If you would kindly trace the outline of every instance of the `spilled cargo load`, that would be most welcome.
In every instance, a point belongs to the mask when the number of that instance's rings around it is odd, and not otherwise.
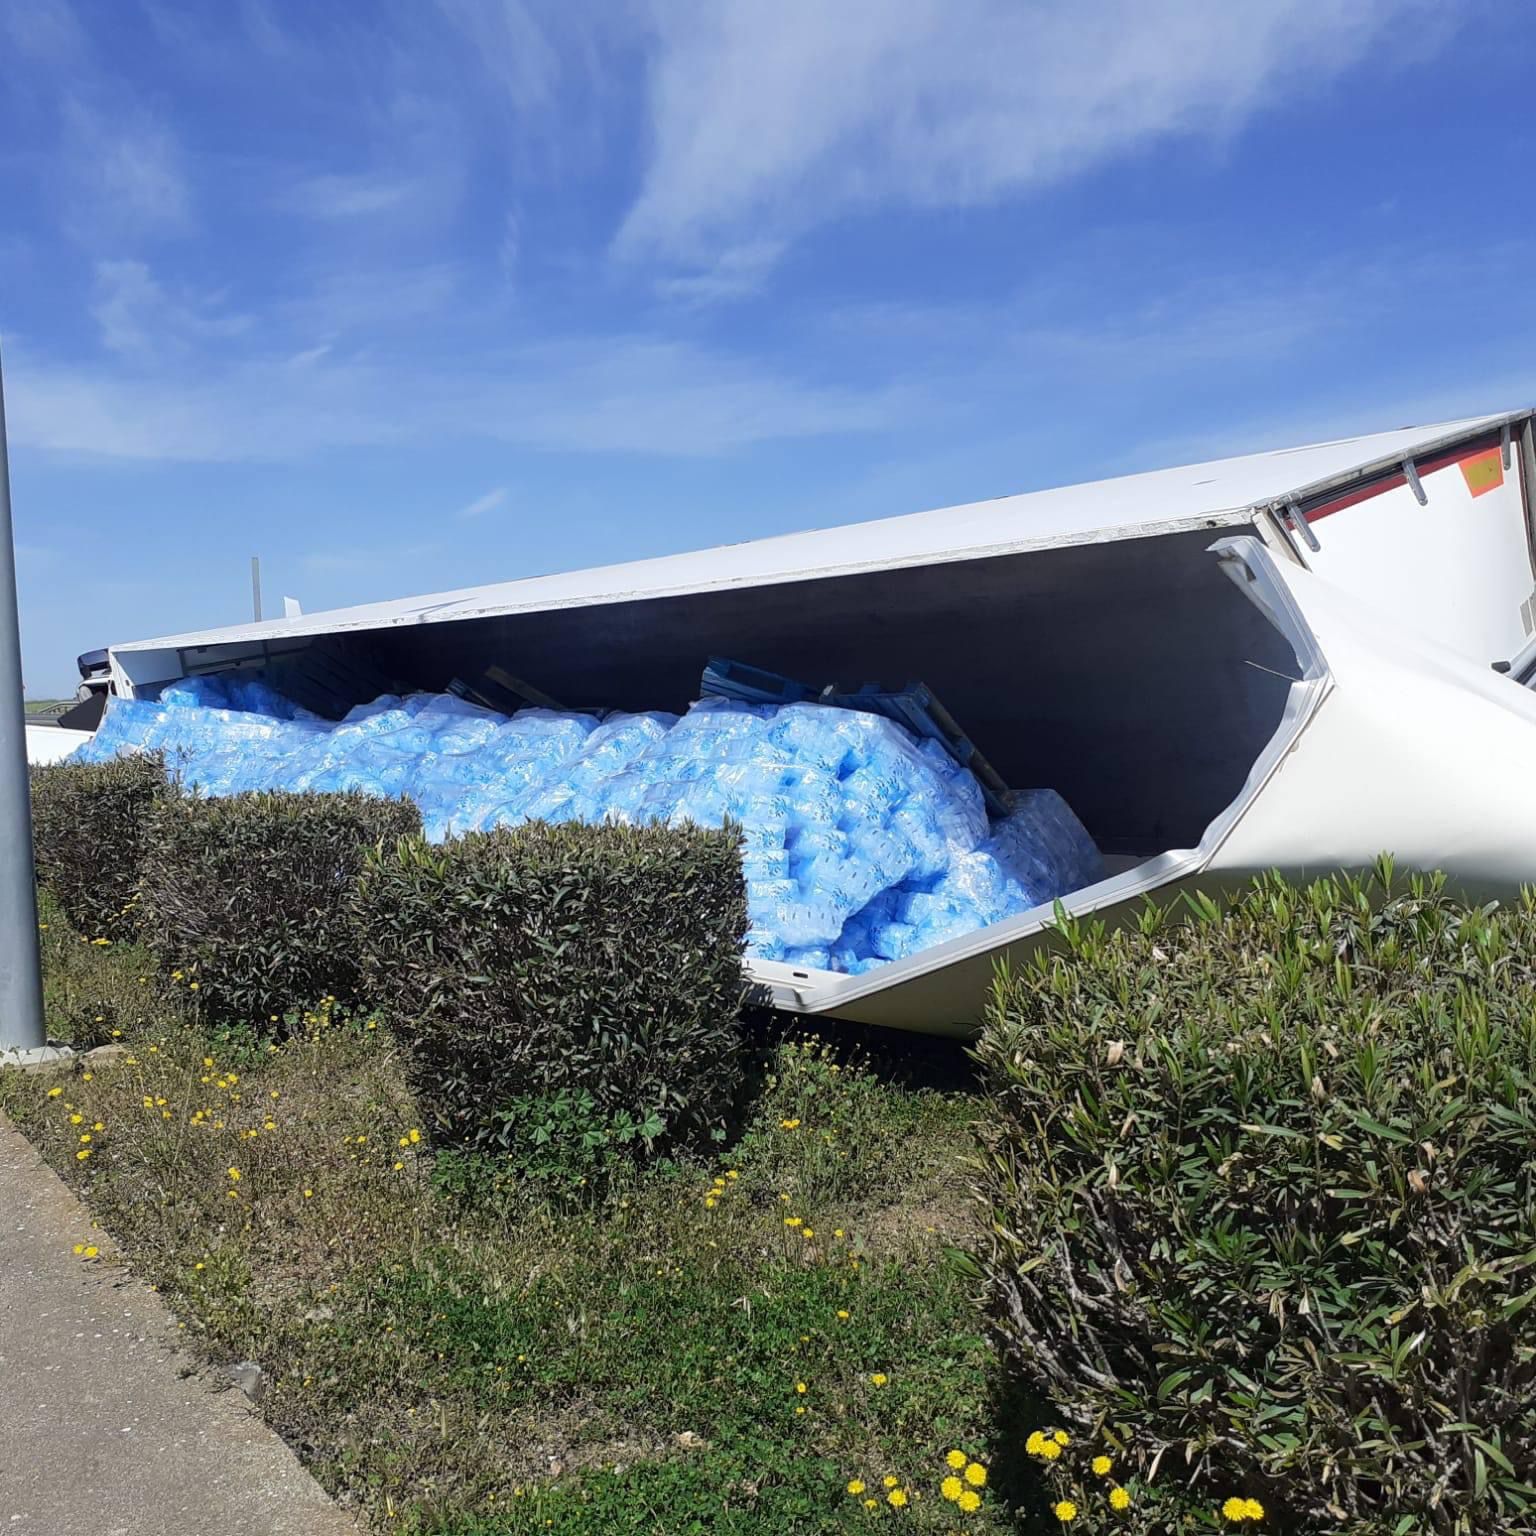
[[[429,839],[531,821],[739,823],[751,921],[748,950],[755,959],[858,975],[1036,907],[1103,878],[1100,852],[1064,800],[1051,790],[1024,791],[992,819],[978,780],[936,743],[876,714],[809,703],[767,705],[705,698],[684,713],[584,713],[532,708],[507,716],[448,694],[384,695],[333,723],[295,705],[258,680],[215,676],[179,681],[151,699],[115,699],[80,760],[101,760],[127,751],[162,750],[189,790],[217,796],[255,789],[353,790],[416,801]]]

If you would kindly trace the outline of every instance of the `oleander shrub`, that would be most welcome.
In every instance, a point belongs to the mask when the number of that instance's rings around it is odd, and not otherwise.
[[[170,797],[157,804],[149,824],[141,887],[140,921],[144,941],[167,971],[196,992],[200,1009],[211,1022],[280,1031],[296,1010],[329,997],[345,1008],[357,998],[358,962],[349,915],[352,887],[370,848],[420,830],[420,814],[410,801],[378,799],[358,793],[260,792],[218,798]]]
[[[996,1105],[981,1180],[993,1237],[980,1257],[991,1314],[1012,1364],[1076,1431],[1105,1438],[1160,1483],[1259,1498],[1276,1529],[1373,1532],[1536,1532],[1536,925],[1532,899],[1495,911],[1452,901],[1437,878],[1396,882],[1385,861],[1374,879],[1332,878],[1301,888],[1262,878],[1223,911],[1203,897],[1178,910],[1148,906],[1137,925],[1118,931],[1062,919],[1059,945],[1020,970],[1000,972],[978,1050]]]
[[[51,892],[68,921],[86,937],[117,940],[133,938],[137,928],[136,893],[142,866],[147,823],[154,808],[172,793],[161,754],[143,754],[83,765],[65,761],[30,769],[34,855],[38,882]]]
[[[469,835],[435,847],[416,837],[370,854],[355,896],[356,940],[370,1004],[411,1047],[416,1088],[440,1135],[533,1158],[552,1141],[591,1141],[641,1152],[721,1133],[740,1078],[743,945],[748,921],[736,830],[534,823]]]

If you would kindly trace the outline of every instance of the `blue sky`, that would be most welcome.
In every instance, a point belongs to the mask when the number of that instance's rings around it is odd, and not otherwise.
[[[249,556],[261,554],[269,609],[284,592],[321,608],[912,510],[1205,457],[1531,403],[1536,372],[1536,117],[1528,107],[1536,49],[1523,7],[1466,0],[775,0],[566,0],[393,0],[317,6],[296,0],[0,0],[0,293],[28,691],[69,690],[80,649],[247,617]]]

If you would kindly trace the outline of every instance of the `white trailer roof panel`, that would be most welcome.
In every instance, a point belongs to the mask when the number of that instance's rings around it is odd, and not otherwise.
[[[1524,413],[1512,413],[1361,436],[1021,494],[965,505],[780,536],[673,555],[115,645],[118,652],[244,643],[670,596],[731,587],[747,587],[1239,524],[1249,519],[1255,506],[1285,498],[1352,472],[1397,461]]]

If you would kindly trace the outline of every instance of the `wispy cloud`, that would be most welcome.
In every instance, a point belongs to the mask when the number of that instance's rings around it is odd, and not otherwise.
[[[653,58],[649,86],[651,162],[619,236],[620,249],[690,258],[752,238],[786,239],[819,222],[873,206],[963,207],[1046,184],[1171,135],[1227,136],[1270,101],[1332,79],[1392,36],[1452,25],[1454,9],[1430,0],[1249,0],[1238,7],[1219,0],[1083,0],[1072,6],[1022,5],[1013,0],[846,0],[836,5],[797,0],[770,7],[724,0],[662,0],[651,8]]]
[[[684,305],[701,306],[737,300],[756,293],[762,288],[783,250],[783,242],[771,240],[756,240],[728,247],[706,266],[659,278],[656,291],[664,298]]]
[[[254,324],[251,315],[227,311],[218,296],[175,295],[166,291],[142,261],[120,260],[98,262],[91,311],[98,324],[103,348],[117,355],[142,358],[192,350],[243,335]]]
[[[17,117],[8,126],[6,152],[33,161],[40,180],[60,208],[65,228],[81,243],[182,233],[192,222],[192,199],[185,154],[167,118],[117,74],[68,0],[29,0],[25,3],[0,6],[0,57],[6,61],[4,88]]]
[[[899,388],[834,385],[723,351],[644,333],[552,335],[514,345],[473,344],[458,352],[381,350],[377,333],[357,342],[309,333],[295,318],[324,316],[312,297],[276,303],[257,324],[220,300],[169,295],[142,263],[106,264],[97,305],[104,354],[85,361],[62,361],[18,346],[9,360],[13,379],[12,431],[16,442],[59,453],[149,461],[220,462],[297,460],[327,450],[409,442],[502,442],[544,451],[704,457],[767,441],[878,431],[890,427],[908,407]],[[463,335],[475,316],[451,317]]]
[[[458,510],[456,516],[462,520],[475,519],[504,505],[508,497],[507,487],[497,487],[476,498]]]
[[[351,219],[393,210],[417,197],[422,189],[418,182],[394,175],[364,172],[348,174],[327,173],[304,176],[286,181],[275,200],[281,208],[315,219]]]

